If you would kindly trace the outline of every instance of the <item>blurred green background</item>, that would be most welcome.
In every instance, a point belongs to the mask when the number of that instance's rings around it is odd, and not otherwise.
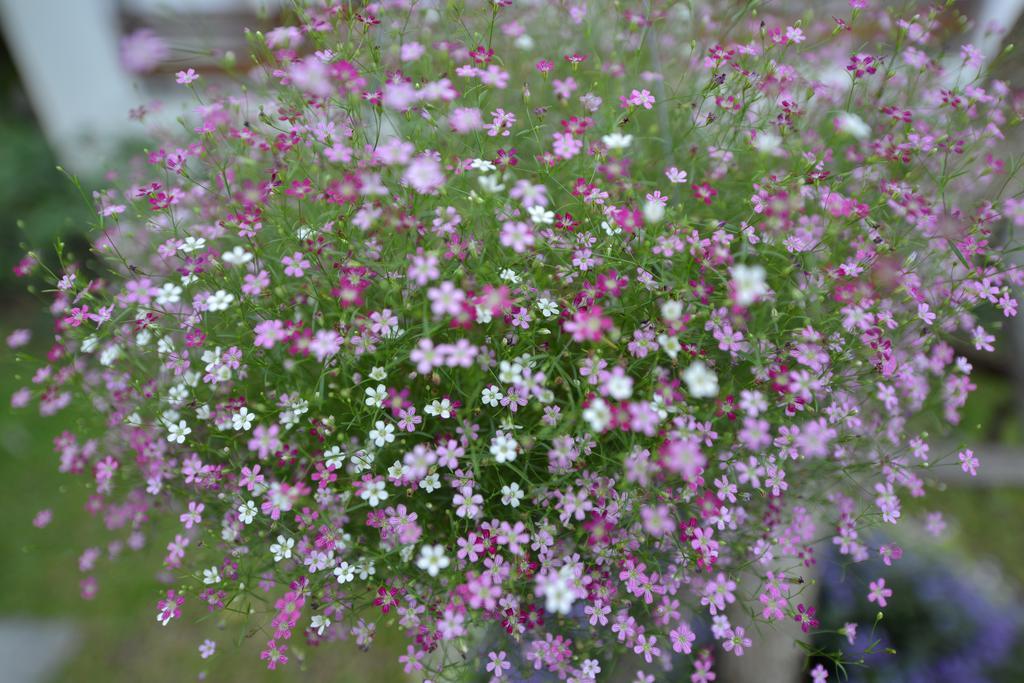
[[[33,370],[5,349],[0,355],[0,494],[6,527],[0,542],[0,618],[56,618],[72,620],[81,638],[73,656],[61,665],[56,681],[181,681],[205,674],[210,681],[386,681],[403,679],[388,634],[382,634],[382,648],[366,656],[350,644],[322,646],[308,666],[302,661],[305,650],[298,635],[291,640],[293,664],[269,673],[257,657],[263,641],[256,637],[236,647],[232,640],[238,628],[226,628],[218,638],[218,651],[210,660],[201,661],[195,646],[212,633],[203,613],[193,612],[169,628],[155,622],[155,602],[162,591],[152,578],[159,570],[167,534],[151,533],[148,547],[125,562],[100,559],[95,574],[101,579],[95,600],[85,601],[79,595],[78,555],[88,546],[104,547],[105,539],[84,507],[88,494],[78,479],[59,474],[51,441],[70,421],[84,417],[85,407],[73,406],[55,419],[40,418],[33,409],[10,411],[10,395],[27,383]],[[57,164],[32,115],[7,54],[0,54],[0,291],[4,305],[0,321],[0,336],[16,328],[31,328],[35,335],[25,353],[39,357],[46,352],[49,320],[41,314],[45,299],[29,294],[10,272],[26,247],[49,254],[58,235],[69,241],[81,254],[93,214],[68,179],[55,168]],[[923,517],[926,512],[942,510],[950,528],[937,542],[951,555],[994,564],[1009,580],[1016,595],[1024,583],[1024,489],[997,487],[954,487],[930,493],[923,501],[910,501],[905,514]],[[968,404],[959,436],[968,444],[988,442],[1017,447],[1024,445],[1010,373],[991,368],[977,372],[978,389]],[[43,508],[53,509],[53,522],[44,529],[33,528],[32,519]],[[83,187],[97,187],[96,179],[83,178]]]

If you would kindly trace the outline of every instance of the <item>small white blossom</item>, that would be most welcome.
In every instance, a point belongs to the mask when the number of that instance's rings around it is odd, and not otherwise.
[[[225,262],[232,265],[243,265],[253,260],[253,256],[251,253],[247,252],[240,246],[235,246],[232,250],[224,253],[221,258]]]
[[[204,248],[206,244],[206,240],[201,237],[187,237],[184,241],[178,248],[178,250],[184,253],[190,253]]]
[[[525,496],[524,492],[516,482],[507,485],[503,485],[501,489],[501,499],[502,505],[508,506],[514,508],[518,508],[521,501]]]
[[[239,506],[237,511],[238,511],[239,518],[242,523],[247,525],[252,523],[256,516],[258,511],[254,501],[250,500]]]
[[[681,319],[684,311],[682,303],[676,300],[670,300],[663,302],[660,308],[661,315],[666,322],[676,322]]]
[[[376,447],[380,448],[395,441],[395,437],[394,433],[395,429],[394,425],[379,420],[375,422],[374,428],[369,433],[369,437]]]
[[[534,223],[548,225],[553,224],[555,217],[555,213],[541,206],[530,206],[527,210],[531,220]]]
[[[255,416],[246,407],[242,407],[238,412],[232,415],[232,426],[235,431],[247,431],[251,429],[253,422]]]
[[[214,566],[203,570],[203,583],[207,585],[213,585],[221,582],[221,576],[220,578],[218,567]]]
[[[342,451],[340,447],[336,445],[331,447],[324,452],[324,456],[326,464],[329,468],[336,470],[340,469],[343,465],[347,455]]]
[[[292,549],[295,544],[294,539],[288,538],[282,535],[277,535],[277,542],[270,546],[270,552],[273,554],[275,563],[292,557]]]
[[[717,395],[719,388],[717,376],[713,371],[711,371],[703,361],[696,360],[684,371],[682,377],[685,382],[690,393],[695,398],[710,398]]]
[[[184,443],[186,436],[190,434],[192,431],[185,421],[181,420],[176,424],[168,424],[167,427],[168,433],[167,440],[170,442],[180,444]]]
[[[387,491],[385,482],[381,480],[376,480],[364,484],[360,492],[359,497],[367,502],[372,507],[377,507],[381,501],[387,499],[389,495]]]
[[[475,306],[475,318],[477,323],[482,324],[489,324],[493,318],[493,314],[489,308],[480,306]]]
[[[331,626],[332,622],[330,618],[324,615],[313,615],[310,624],[310,629],[316,631],[318,636],[322,636],[325,630]]]
[[[541,586],[545,599],[545,608],[548,612],[558,614],[568,614],[577,597],[574,589],[572,571],[569,567],[563,566],[556,575],[541,582]]]
[[[440,571],[450,565],[450,559],[445,556],[443,546],[439,545],[423,545],[420,550],[420,556],[416,562],[418,568],[425,571],[432,577],[437,576]]]
[[[494,163],[488,160],[476,158],[471,161],[470,166],[472,169],[485,172],[495,171],[497,168]]]
[[[600,432],[604,430],[611,421],[611,412],[606,402],[601,398],[597,396],[582,413],[583,418],[593,432]]]
[[[180,302],[183,288],[170,282],[163,284],[156,294],[155,301],[157,305],[163,306]]]
[[[431,416],[440,417],[443,419],[447,419],[451,417],[453,408],[451,402],[448,398],[444,398],[442,401],[434,400],[424,408],[424,412]]]
[[[365,389],[366,398],[364,403],[368,406],[376,408],[382,408],[384,399],[387,397],[387,388],[382,384],[378,384],[376,388],[369,387]]]
[[[559,309],[556,303],[546,298],[541,298],[536,302],[541,313],[546,317],[552,317],[558,315]]]
[[[857,139],[862,140],[866,139],[871,136],[871,127],[859,116],[851,112],[842,112],[836,118],[834,123],[837,130],[848,134]]]
[[[647,200],[643,206],[643,215],[646,222],[654,224],[659,222],[664,218],[666,211],[665,206],[661,201]]]
[[[601,138],[602,143],[611,150],[619,150],[628,148],[631,144],[633,140],[633,136],[628,134],[623,134],[619,132],[613,132],[613,133],[606,135]]]
[[[355,568],[347,562],[343,561],[333,570],[334,577],[336,577],[339,584],[344,584],[354,580],[356,572]]]
[[[761,265],[748,266],[744,264],[737,264],[729,269],[735,290],[736,303],[740,306],[749,306],[767,293],[768,289],[766,283],[766,271]]]
[[[224,290],[220,290],[210,295],[206,300],[206,304],[207,310],[213,312],[227,310],[234,300],[234,296]]]
[[[495,175],[480,176],[478,179],[478,184],[480,185],[481,189],[490,194],[494,194],[506,190],[505,185],[502,184],[500,175],[494,174]]]
[[[493,407],[498,407],[500,400],[504,397],[498,386],[491,385],[482,390],[482,402],[486,405]]]
[[[490,454],[494,456],[499,465],[516,460],[519,446],[515,439],[499,430],[492,439],[490,446]]]
[[[419,485],[425,492],[430,493],[440,488],[440,476],[436,473],[432,473],[420,481]]]
[[[500,276],[501,279],[508,282],[512,284],[519,284],[521,280],[520,276],[514,271],[510,269],[506,268],[501,271]]]

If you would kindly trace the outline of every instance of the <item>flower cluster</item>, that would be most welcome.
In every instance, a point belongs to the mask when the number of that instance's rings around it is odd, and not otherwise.
[[[128,188],[96,193],[101,234],[95,243],[113,272],[102,277],[71,261],[55,277],[56,344],[16,404],[36,399],[45,414],[85,396],[104,423],[59,437],[60,467],[96,487],[89,508],[133,548],[164,544],[170,577],[155,606],[158,621],[171,625],[192,602],[267,640],[262,656],[269,668],[287,665],[292,649],[350,637],[369,648],[380,623],[406,633],[405,672],[436,680],[474,670],[498,680],[540,669],[572,682],[594,681],[624,651],[639,663],[638,681],[673,668],[697,682],[714,680],[715,658],[743,656],[767,622],[796,622],[804,634],[824,628],[803,579],[824,542],[851,563],[900,553],[867,542],[864,527],[898,522],[903,498],[921,496],[934,466],[983,468],[972,452],[943,453],[929,443],[944,424],[955,423],[973,385],[967,353],[990,351],[999,319],[1015,315],[1022,274],[1003,258],[1014,227],[1024,225],[1017,161],[1005,158],[1001,140],[1022,107],[1004,83],[986,81],[973,47],[946,64],[931,57],[946,37],[939,11],[903,15],[856,1],[846,17],[803,20],[678,3],[396,2],[362,4],[324,1],[298,9],[293,23],[251,37],[255,64],[241,91],[188,68],[175,77],[199,99],[185,136],[162,138]],[[881,607],[898,598],[880,576],[860,598]],[[468,639],[501,644],[467,651]]]

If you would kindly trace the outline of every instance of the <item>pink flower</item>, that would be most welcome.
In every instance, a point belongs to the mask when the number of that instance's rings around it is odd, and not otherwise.
[[[183,84],[187,85],[197,80],[199,76],[197,72],[192,68],[190,68],[185,71],[180,71],[176,73],[176,82],[179,84]]]
[[[568,320],[563,323],[563,329],[572,335],[573,341],[582,343],[588,341],[599,341],[605,332],[614,327],[611,319],[603,315],[603,308],[597,304],[588,308],[578,310],[573,316],[572,320]]]
[[[977,476],[977,469],[979,465],[979,461],[971,449],[966,449],[959,453],[958,457],[963,471],[973,477]]]
[[[307,269],[311,267],[310,263],[300,251],[293,254],[284,256],[281,261],[286,267],[284,271],[286,275],[293,277],[302,277]]]
[[[492,651],[488,653],[489,661],[485,668],[487,672],[493,672],[494,679],[498,679],[502,678],[505,671],[511,668],[511,663],[507,661],[507,654],[503,651],[496,652]]]
[[[399,662],[404,665],[404,673],[411,674],[416,671],[422,671],[424,667],[421,661],[426,654],[414,645],[407,645],[406,654],[399,656]]]
[[[645,109],[650,110],[655,102],[655,98],[647,89],[639,90],[633,89],[628,97],[620,97],[623,109],[632,106],[639,106]]]
[[[869,590],[868,598],[869,602],[876,602],[879,606],[883,608],[887,606],[887,599],[893,595],[893,591],[885,586],[885,578],[880,578],[876,581],[869,582]]]

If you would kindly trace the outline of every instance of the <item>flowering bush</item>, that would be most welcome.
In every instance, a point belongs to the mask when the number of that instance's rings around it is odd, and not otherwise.
[[[1024,200],[1001,141],[1020,108],[1004,83],[984,81],[980,54],[970,46],[944,65],[931,56],[946,38],[939,12],[901,15],[854,0],[846,18],[793,18],[669,3],[410,3],[399,0],[353,8],[352,3],[311,2],[288,25],[251,37],[255,67],[235,89],[188,68],[176,77],[199,101],[185,137],[167,137],[129,188],[98,193],[99,239],[111,273],[95,274],[69,260],[55,279],[56,344],[17,404],[36,398],[46,414],[86,395],[104,424],[57,440],[61,471],[81,475],[96,488],[88,509],[130,548],[166,543],[170,581],[155,604],[156,619],[169,626],[191,601],[267,640],[261,657],[271,669],[288,663],[291,649],[348,637],[369,648],[378,624],[397,625],[409,638],[400,660],[407,673],[437,680],[479,671],[496,680],[542,670],[567,680],[592,681],[625,651],[642,681],[675,666],[696,681],[712,681],[714,658],[743,656],[762,622],[797,621],[805,634],[820,629],[815,607],[800,597],[820,542],[854,561],[899,554],[863,541],[864,526],[899,521],[901,497],[923,495],[929,468],[947,460],[974,475],[975,455],[930,452],[929,438],[957,416],[973,386],[962,347],[991,352],[999,317],[1015,315],[1020,272],[1004,261],[1013,226],[1024,224]],[[880,575],[860,598],[882,608],[897,598]],[[504,634],[501,646],[479,653],[466,644],[492,629]],[[148,540],[154,520],[170,518],[180,528]],[[82,591],[96,591],[92,553]],[[708,628],[719,649],[694,645]]]

